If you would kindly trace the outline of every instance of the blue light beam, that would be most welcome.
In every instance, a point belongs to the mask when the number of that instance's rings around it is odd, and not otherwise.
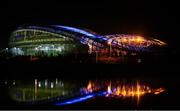
[[[55,105],[60,106],[72,104],[84,101],[92,98],[96,96],[103,96],[109,93],[106,91],[102,91],[104,92],[94,93],[92,95],[92,93],[82,97],[76,98],[62,102],[55,103]]]
[[[84,101],[94,97],[96,95],[93,94],[89,94],[91,95],[85,95],[87,96],[77,98],[70,100],[68,100],[64,102],[59,102],[55,104],[55,105],[59,106],[72,104]]]
[[[86,35],[86,36],[95,37],[95,35],[86,31],[85,31],[81,29],[76,28],[67,26],[55,26],[58,27],[62,28],[73,31],[74,32],[80,33]]]

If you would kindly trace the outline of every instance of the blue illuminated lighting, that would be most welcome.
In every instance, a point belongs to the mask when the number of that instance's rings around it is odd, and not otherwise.
[[[103,96],[109,93],[106,92],[108,91],[104,91],[104,92],[95,93],[91,94],[93,93],[86,95],[86,96],[73,99],[65,101],[66,102],[59,102],[55,104],[55,105],[59,106],[73,104],[79,102],[81,102],[94,97],[97,96]]]
[[[67,26],[55,26],[58,27],[63,28],[69,30],[74,31],[72,32],[77,32],[88,36],[95,37],[95,35],[88,32],[80,29]]]
[[[109,93],[106,91],[103,92],[101,92],[96,95],[99,96],[103,96]]]
[[[101,39],[106,41],[107,39],[108,41],[108,38],[104,36],[95,36],[99,39]]]
[[[87,95],[83,97],[77,98],[63,102],[58,103],[54,104],[59,106],[60,104],[60,106],[63,105],[73,104],[79,102],[84,101],[88,99],[92,98],[96,95],[93,94],[89,94],[91,95]]]

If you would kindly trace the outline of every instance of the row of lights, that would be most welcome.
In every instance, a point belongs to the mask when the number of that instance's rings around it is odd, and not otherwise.
[[[54,82],[50,82],[50,88],[54,88],[54,86],[59,84],[60,83],[62,83],[60,84],[61,86],[62,88],[64,85],[62,82],[59,82],[57,78],[56,77],[55,85]],[[36,78],[34,81],[35,87],[37,87],[41,88],[42,86],[42,84],[40,80],[39,82]],[[44,83],[44,86],[47,87],[48,87],[48,80],[46,79]]]

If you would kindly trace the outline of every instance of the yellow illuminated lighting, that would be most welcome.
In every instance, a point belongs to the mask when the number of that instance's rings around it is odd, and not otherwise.
[[[125,86],[123,86],[122,91],[122,95],[125,96],[126,96],[126,91]]]
[[[144,39],[141,37],[137,37],[136,40],[136,42],[142,42]]]
[[[107,92],[106,96],[108,97],[110,96],[114,97],[112,96],[123,97],[136,97],[137,99],[137,104],[140,100],[141,96],[145,95],[146,94],[150,94],[157,95],[165,91],[165,89],[161,88],[156,89],[152,89],[149,87],[141,84],[141,86],[138,81],[136,84],[136,85],[127,85],[123,84],[125,85],[118,84],[120,85],[116,84],[115,86],[111,84],[111,82],[108,84],[110,85],[104,86],[107,87]],[[87,86],[87,88],[86,88],[88,92],[91,92],[100,90],[100,88],[99,90],[97,86],[96,88],[96,84],[91,82],[90,80],[89,83]]]
[[[87,90],[90,92],[92,92],[92,84],[90,80],[87,87]]]
[[[155,95],[159,94],[165,91],[163,88],[158,88],[160,89],[156,89],[154,92]]]
[[[123,42],[127,42],[128,41],[127,38],[123,38],[122,40]]]
[[[131,87],[123,85],[121,86],[117,86],[116,91],[111,93],[111,95],[121,96],[126,97],[132,97],[136,96],[138,101],[139,101],[139,100],[141,96],[146,94],[151,93],[156,95],[161,93],[165,91],[163,88],[160,88],[155,90],[151,89],[147,86],[141,86],[137,81],[137,85],[135,86],[131,86]],[[108,86],[108,92],[112,91],[111,90],[111,86]]]
[[[140,87],[138,81],[137,83],[137,103],[139,103],[139,101],[142,91],[141,93]]]
[[[157,44],[163,46],[164,45],[168,45],[166,43],[157,39],[154,39],[154,42],[155,40]]]
[[[111,45],[111,42],[109,40],[108,44]]]
[[[120,87],[117,87],[117,91],[116,94],[119,95],[121,91],[120,92]]]
[[[111,83],[108,87],[107,92],[110,93],[111,93]]]
[[[132,39],[129,39],[134,42],[135,40],[134,36]]]

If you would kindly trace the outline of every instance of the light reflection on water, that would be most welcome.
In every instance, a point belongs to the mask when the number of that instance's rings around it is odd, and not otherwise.
[[[11,87],[9,91],[10,91],[10,95],[13,100],[20,102],[33,102],[43,100],[47,100],[56,97],[58,97],[62,99],[68,98],[75,95],[79,93],[79,90],[77,85],[73,83],[61,80],[60,80],[56,78],[55,80],[50,80],[46,79],[42,80],[35,79],[31,81],[20,81],[16,80],[16,83],[14,83],[13,87]]]
[[[134,97],[137,91],[142,91],[144,95],[143,85],[142,86],[139,90],[136,91],[136,89],[134,85],[135,81],[135,80],[106,80],[77,80],[65,80],[57,78],[53,78],[55,79],[40,79],[26,80],[28,81],[22,80],[11,80],[11,82],[10,82],[6,80],[4,82],[8,87],[11,99],[12,99],[17,102],[30,103],[38,103],[36,104],[48,103],[52,104],[54,103],[63,104],[71,102],[72,103],[79,101],[86,100],[88,95],[94,94],[93,95],[92,97],[98,96],[97,97],[101,96],[105,97],[116,98],[122,99],[121,96],[126,97],[125,95],[127,92],[127,99],[129,98],[128,94],[132,95],[134,101],[135,100],[137,99]],[[149,86],[150,84],[150,88],[153,85],[146,81],[149,84],[144,84],[144,85],[148,87],[148,91],[150,91]],[[122,92],[122,94],[121,95],[120,90],[114,91],[117,89],[115,88],[120,88]],[[157,92],[156,89],[152,89],[151,91]],[[133,87],[133,90],[130,90],[129,87]],[[124,89],[119,86],[123,85]],[[143,79],[142,81],[141,79],[141,83],[144,83]],[[110,84],[111,88],[109,90],[109,86]],[[138,93],[136,94],[140,94],[142,93]],[[108,92],[108,97],[107,95]]]

